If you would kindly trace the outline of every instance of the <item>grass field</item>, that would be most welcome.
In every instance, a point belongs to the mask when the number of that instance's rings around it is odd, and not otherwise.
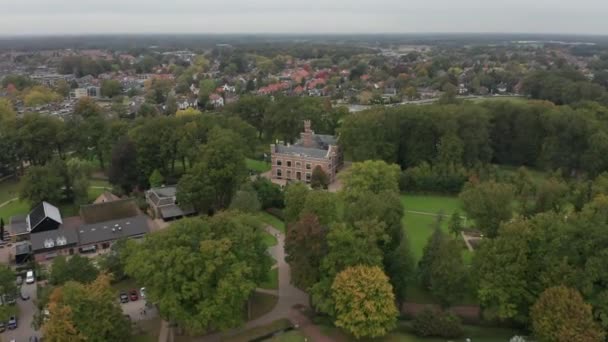
[[[254,171],[260,173],[262,173],[270,170],[271,168],[270,163],[263,161],[246,158],[246,166],[248,170]]]
[[[284,233],[285,233],[285,223],[276,217],[262,210],[259,214],[262,222],[272,226]]]
[[[268,280],[260,284],[259,287],[265,289],[278,289],[278,268],[273,269],[269,271],[269,276]]]
[[[491,102],[500,101],[506,101],[520,103],[525,103],[529,101],[529,99],[525,97],[521,96],[496,96],[492,97],[486,97],[470,99],[466,99],[466,101],[469,101],[475,103]]]
[[[13,179],[7,179],[7,180],[0,182],[0,204],[5,202],[16,197],[18,197],[19,189],[19,182]]]
[[[268,233],[264,232],[264,242],[268,248],[276,245],[277,244],[277,240],[276,237]]]

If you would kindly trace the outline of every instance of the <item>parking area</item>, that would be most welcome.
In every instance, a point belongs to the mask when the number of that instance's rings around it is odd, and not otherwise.
[[[7,330],[0,335],[0,338],[4,341],[10,341],[13,339],[17,342],[28,342],[32,336],[42,337],[40,331],[35,331],[32,327],[32,323],[36,308],[34,304],[36,297],[36,284],[26,284],[24,283],[21,288],[22,296],[25,298],[29,297],[29,300],[22,300],[21,298],[17,298],[17,305],[19,310],[18,321],[18,327],[14,330]]]

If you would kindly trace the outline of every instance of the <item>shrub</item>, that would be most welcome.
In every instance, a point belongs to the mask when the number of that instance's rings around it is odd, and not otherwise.
[[[277,208],[267,208],[266,211],[267,212],[273,216],[277,218],[282,221],[284,221],[284,215],[282,210]]]
[[[449,338],[455,338],[461,336],[463,332],[460,319],[455,315],[448,311],[443,311],[437,308],[427,307],[416,316],[413,322],[413,329],[415,334],[422,337],[429,337],[431,336]]]

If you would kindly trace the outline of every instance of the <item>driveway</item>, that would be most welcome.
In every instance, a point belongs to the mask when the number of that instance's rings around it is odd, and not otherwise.
[[[31,336],[36,336],[41,337],[42,335],[40,331],[35,331],[32,326],[33,317],[37,310],[36,306],[34,305],[34,301],[36,298],[36,284],[26,284],[24,283],[21,288],[21,292],[25,298],[29,296],[29,300],[24,301],[19,298],[17,300],[17,305],[19,309],[18,324],[18,328],[14,330],[6,330],[4,333],[0,334],[0,338],[4,341],[9,341],[14,338],[18,342],[27,342]]]
[[[153,307],[145,307],[146,301],[140,298],[136,301],[130,301],[126,303],[121,303],[121,307],[123,311],[123,313],[130,316],[132,321],[147,320],[156,316],[158,311]]]

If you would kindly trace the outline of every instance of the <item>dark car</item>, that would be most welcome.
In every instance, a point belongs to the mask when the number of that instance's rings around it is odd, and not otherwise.
[[[132,301],[137,301],[138,299],[138,294],[137,290],[133,289],[129,292],[129,299]]]
[[[120,302],[123,303],[127,303],[129,301],[129,297],[126,292],[121,292],[120,295]]]
[[[14,316],[11,316],[8,321],[8,329],[11,330],[16,329],[18,325],[17,320],[18,319]]]

